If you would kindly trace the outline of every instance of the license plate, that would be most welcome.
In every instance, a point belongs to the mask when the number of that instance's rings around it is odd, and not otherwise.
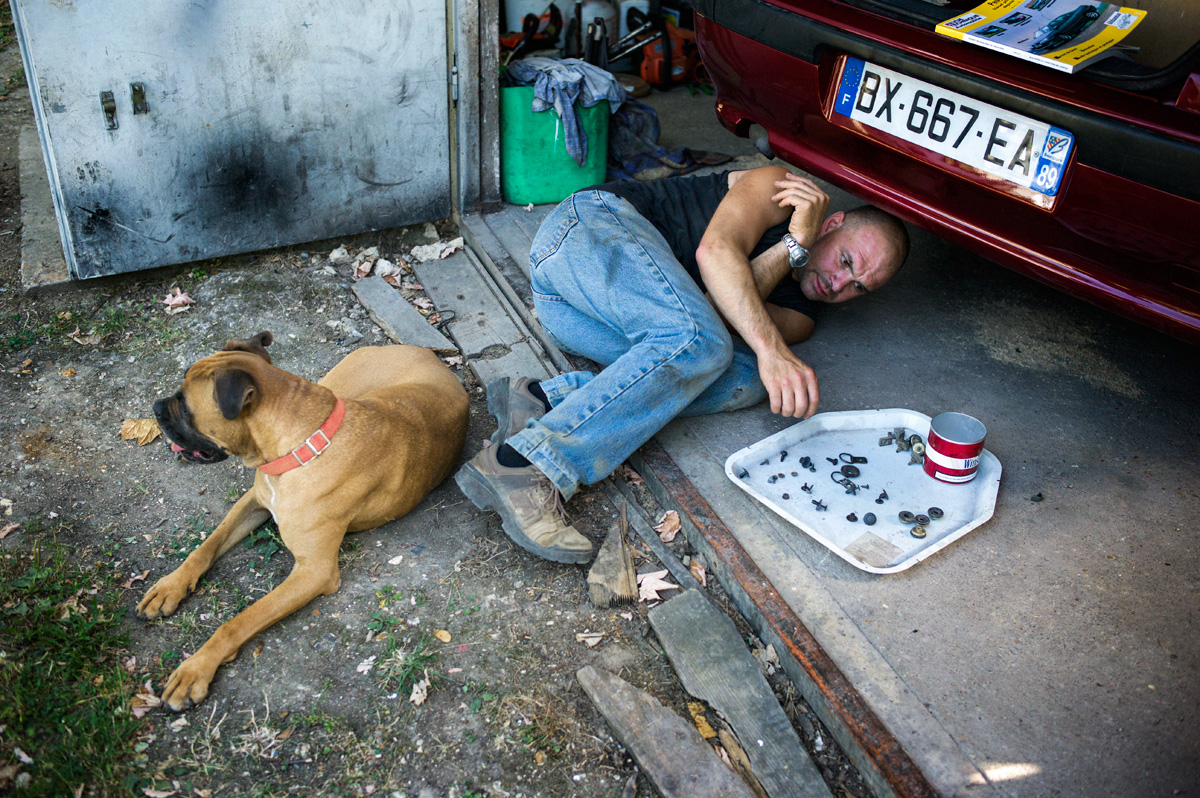
[[[1075,139],[1070,132],[856,58],[847,58],[835,103],[836,113],[1017,185],[1051,197],[1057,193]]]

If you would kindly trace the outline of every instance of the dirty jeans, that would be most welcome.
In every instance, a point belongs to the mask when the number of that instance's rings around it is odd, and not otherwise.
[[[531,286],[538,318],[551,340],[564,351],[586,357],[606,367],[598,374],[578,370],[540,382],[552,408],[544,417],[532,421],[506,442],[548,476],[567,499],[582,485],[601,480],[675,417],[732,410],[756,404],[765,397],[754,354],[744,343],[735,344],[720,318],[659,233],[630,203],[604,191],[588,190],[567,198],[546,218],[533,242],[531,253]]]

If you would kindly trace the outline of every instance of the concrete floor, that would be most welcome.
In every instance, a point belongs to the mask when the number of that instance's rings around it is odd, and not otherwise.
[[[813,338],[796,350],[820,376],[822,411],[900,407],[934,415],[946,409],[971,413],[989,426],[988,447],[1005,466],[994,519],[928,560],[900,574],[877,577],[854,568],[732,486],[722,471],[727,455],[793,423],[760,409],[674,423],[658,438],[935,786],[945,794],[1115,796],[1194,795],[1200,782],[1200,630],[1196,611],[1200,589],[1200,480],[1196,476],[1200,438],[1200,351],[1096,309],[916,230],[909,264],[891,286],[862,300],[826,310]],[[660,109],[664,144],[737,153],[748,145],[717,126],[708,99],[677,90],[646,99]],[[839,193],[833,207],[854,200]]]

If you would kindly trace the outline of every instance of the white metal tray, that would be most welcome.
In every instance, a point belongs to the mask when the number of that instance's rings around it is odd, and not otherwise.
[[[986,522],[993,515],[1003,466],[988,449],[981,452],[979,472],[973,481],[957,485],[942,483],[927,475],[920,464],[910,464],[910,452],[897,452],[894,444],[880,447],[879,440],[899,426],[926,439],[931,417],[905,408],[821,413],[736,452],[726,460],[725,473],[734,483],[852,565],[872,573],[895,573],[913,566]],[[829,476],[842,466],[842,453],[868,458],[854,483],[868,486],[851,495]],[[911,536],[911,524],[902,524],[897,515],[903,510],[924,515],[930,507],[940,508],[945,516],[926,525],[927,535],[922,540]],[[800,459],[809,456],[816,472],[800,466]],[[862,519],[871,512],[878,520],[868,527]],[[880,505],[876,500],[884,490],[889,497]],[[828,509],[819,510],[815,502],[820,500]],[[846,518],[852,512],[858,517],[855,522]],[[812,486],[811,493],[802,489],[806,484]],[[836,466],[826,458],[840,459]]]

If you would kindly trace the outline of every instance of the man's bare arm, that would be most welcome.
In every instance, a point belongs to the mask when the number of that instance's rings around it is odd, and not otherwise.
[[[788,218],[803,245],[810,246],[816,240],[829,198],[810,181],[792,178],[783,168],[767,167],[745,173],[731,188],[714,215],[697,250],[697,262],[714,306],[758,356],[760,375],[770,395],[771,411],[787,416],[812,416],[819,402],[819,391],[814,371],[791,352],[781,330],[762,300],[787,271],[786,256],[780,260],[778,252],[768,253],[754,269],[748,256],[768,228]]]

